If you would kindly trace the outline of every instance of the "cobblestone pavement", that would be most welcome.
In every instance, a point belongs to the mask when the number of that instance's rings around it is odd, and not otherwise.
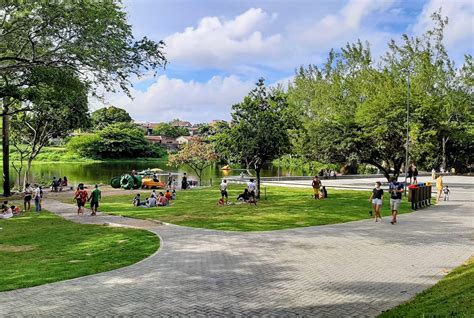
[[[79,217],[60,211],[73,211],[73,206],[53,201],[45,201],[46,208],[67,218],[84,223],[107,223],[113,225],[144,227],[158,234],[162,240],[160,252],[132,266],[108,272],[31,288],[0,293],[0,316],[46,316],[69,317],[100,316],[283,316],[287,317],[302,316],[336,317],[349,316],[373,316],[406,300],[437,282],[448,271],[461,264],[474,253],[473,234],[474,213],[472,192],[462,200],[453,188],[452,200],[428,209],[400,216],[399,225],[390,225],[388,218],[377,224],[369,220],[333,225],[267,232],[241,233],[188,228],[111,216]]]

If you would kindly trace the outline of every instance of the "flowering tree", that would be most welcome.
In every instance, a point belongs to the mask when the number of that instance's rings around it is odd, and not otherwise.
[[[177,153],[169,157],[169,165],[175,166],[184,165],[188,166],[190,168],[195,172],[199,179],[199,184],[202,185],[202,174],[205,169],[210,166],[216,161],[218,157],[211,144],[207,144],[197,140],[191,140],[190,142],[183,146],[181,150]]]

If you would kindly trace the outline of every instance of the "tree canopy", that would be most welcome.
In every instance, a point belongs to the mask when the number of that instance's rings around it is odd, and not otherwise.
[[[124,109],[112,106],[101,108],[92,113],[91,120],[92,118],[92,124],[95,129],[101,129],[111,124],[116,123],[131,123],[132,119],[128,112]]]
[[[430,169],[448,161],[450,166],[455,166],[457,162],[472,162],[468,155],[470,146],[467,138],[472,139],[472,91],[464,74],[468,74],[470,57],[466,57],[466,63],[461,73],[449,58],[443,44],[443,32],[447,21],[436,12],[433,16],[436,26],[422,36],[414,38],[404,35],[400,44],[393,40],[389,44],[389,49],[379,61],[375,63],[368,44],[360,41],[342,48],[340,52],[331,51],[325,64],[321,67],[315,66],[301,67],[289,91],[289,102],[305,124],[292,150],[309,159],[352,165],[364,163],[376,166],[389,178],[391,172],[397,177],[405,161],[406,131],[408,127],[410,159],[423,168]],[[407,126],[407,105],[409,109],[409,121]]]
[[[176,138],[180,136],[187,136],[189,135],[189,131],[187,128],[183,127],[173,126],[172,124],[168,123],[160,123],[154,127],[153,130],[153,134],[156,135],[166,136],[169,137]]]

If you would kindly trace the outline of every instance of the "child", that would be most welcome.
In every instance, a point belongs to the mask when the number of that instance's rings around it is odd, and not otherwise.
[[[443,190],[444,196],[444,201],[449,201],[450,190],[449,189],[448,185],[446,185]]]
[[[173,189],[171,198],[172,200],[176,200],[176,190]]]

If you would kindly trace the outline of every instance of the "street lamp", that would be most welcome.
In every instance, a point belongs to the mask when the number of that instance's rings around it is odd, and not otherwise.
[[[407,179],[408,169],[409,149],[409,119],[410,99],[410,79],[411,67],[407,67],[407,95],[406,116],[406,142],[405,147],[406,151],[405,156],[405,196],[407,196]]]

